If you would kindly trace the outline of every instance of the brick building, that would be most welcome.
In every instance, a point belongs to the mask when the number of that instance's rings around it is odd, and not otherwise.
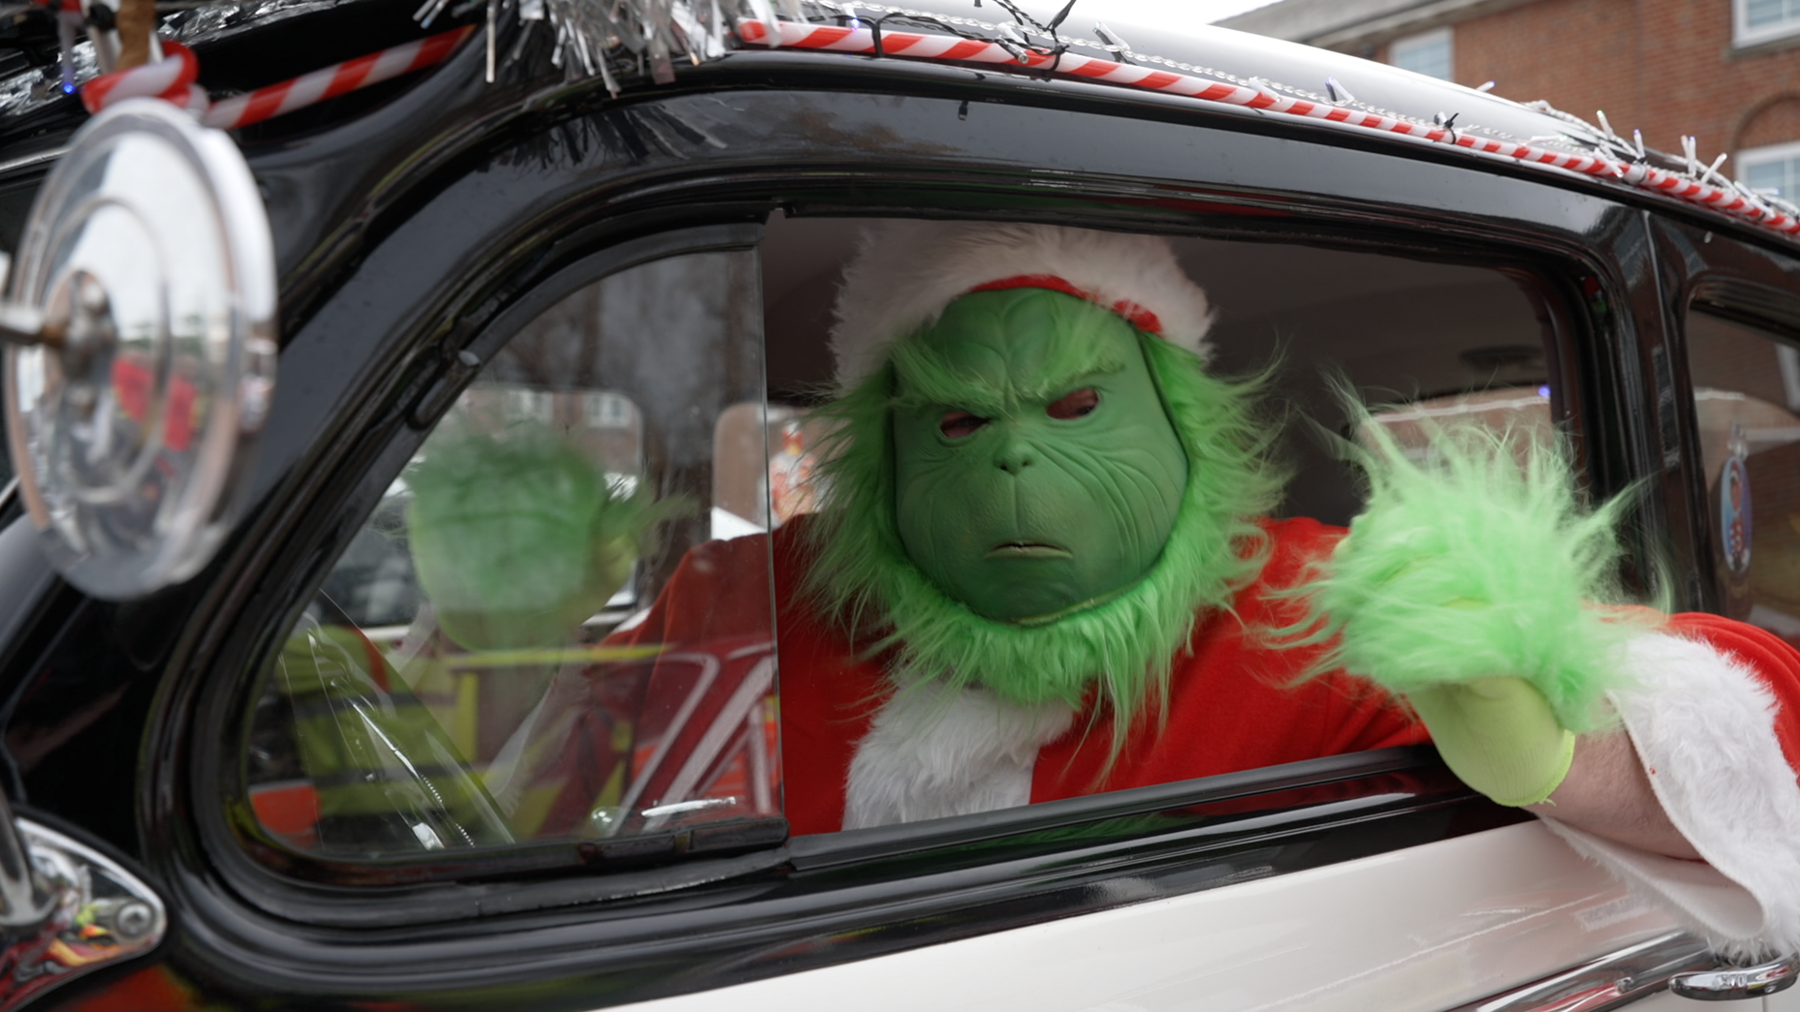
[[[1649,145],[1679,155],[1682,135],[1694,135],[1703,162],[1723,151],[1732,155],[1722,170],[1760,188],[1777,188],[1789,200],[1800,197],[1800,0],[1286,0],[1218,22],[1222,26],[1355,54],[1473,86],[1494,80],[1496,93],[1521,101],[1539,99],[1591,121],[1603,109],[1615,129],[1627,137],[1637,127]]]

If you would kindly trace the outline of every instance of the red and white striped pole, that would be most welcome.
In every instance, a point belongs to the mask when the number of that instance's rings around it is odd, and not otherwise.
[[[205,108],[206,96],[195,84],[198,72],[198,62],[193,51],[177,42],[162,40],[163,59],[104,75],[86,82],[80,89],[82,102],[91,114],[126,98],[158,97],[184,108]]]
[[[207,126],[228,130],[243,127],[408,73],[442,63],[475,28],[469,25],[343,62],[238,96],[213,103],[201,120]]]

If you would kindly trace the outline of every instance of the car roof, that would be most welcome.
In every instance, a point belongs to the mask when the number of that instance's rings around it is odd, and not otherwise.
[[[1674,200],[1715,219],[1794,242],[1800,234],[1800,208],[1770,194],[1752,192],[1715,171],[1717,166],[1686,151],[1679,157],[1647,147],[1626,123],[1617,130],[1596,110],[1597,124],[1537,100],[1523,102],[1347,54],[1179,18],[1145,21],[1142,7],[1098,0],[1075,0],[1054,30],[1005,0],[919,0],[907,7],[807,0],[805,22],[783,18],[782,49],[813,48],[815,40],[795,41],[806,33],[830,37],[840,74],[878,76],[883,69],[870,55],[913,59],[891,41],[908,31],[986,41],[1013,51],[1036,50],[1010,66],[1004,55],[967,56],[962,48],[929,60],[942,63],[982,60],[981,69],[1016,71],[1001,77],[1030,88],[1059,78],[1124,84],[1131,88],[1193,95],[1198,84],[1237,85],[1237,95],[1219,100],[1209,91],[1197,98],[1319,128],[1323,144],[1334,130],[1427,145],[1510,168],[1525,166],[1547,179],[1615,188]],[[881,54],[850,48],[855,39],[836,39],[845,23],[864,28],[880,27],[889,41]],[[1188,80],[1174,85],[1133,83],[1094,68],[1122,64]],[[738,51],[763,48],[740,24]]]
[[[1122,84],[1121,95],[1143,96],[1149,87],[1126,76],[1184,79],[1166,90],[1193,95],[1196,82],[1233,93],[1222,99],[1200,94],[1195,107],[1255,117],[1309,131],[1318,142],[1409,146],[1431,158],[1463,158],[1511,173],[1523,168],[1552,185],[1598,187],[1676,203],[1745,233],[1800,241],[1800,210],[1783,201],[1743,190],[1689,155],[1676,157],[1648,149],[1604,122],[1594,124],[1540,102],[1526,103],[1346,54],[1180,18],[1147,19],[1144,6],[1114,0],[1075,0],[1053,31],[1008,0],[918,0],[907,7],[826,0],[720,0],[713,9],[756,11],[761,18],[735,19],[741,37],[748,21],[783,21],[784,56],[798,55],[789,31],[842,36],[849,26],[918,34],[958,37],[1000,56],[981,65],[987,83],[1024,90],[1092,83]],[[170,35],[203,51],[230,38],[233,49],[277,49],[312,19],[367,11],[370,17],[389,17],[392,4],[358,0],[320,5],[302,0],[261,0],[222,15],[212,8],[175,14],[164,28]],[[38,67],[0,81],[0,138],[9,164],[47,132],[70,130],[83,118],[72,96],[61,96],[53,67]],[[895,88],[894,63],[919,62],[911,55],[883,52],[893,63],[835,45],[839,52],[807,51],[807,56],[830,61],[837,81],[866,76],[874,90]],[[727,52],[711,45],[696,64],[721,54],[725,65],[769,47],[742,37],[725,40]],[[693,15],[687,4],[658,0],[622,0],[640,18],[669,20],[674,7]],[[628,90],[653,96],[652,75],[614,73]],[[995,46],[1053,56],[1015,64]],[[969,68],[954,52],[930,61]],[[1092,69],[1122,65],[1130,70],[1102,76]],[[563,70],[541,69],[561,79]]]

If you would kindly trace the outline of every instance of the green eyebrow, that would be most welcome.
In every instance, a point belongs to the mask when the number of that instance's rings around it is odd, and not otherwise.
[[[1025,401],[1047,401],[1078,389],[1089,377],[1121,371],[1126,365],[1117,355],[1091,345],[1080,345],[1053,355],[1029,384],[1000,386],[951,367],[926,347],[914,341],[901,341],[894,347],[891,357],[897,388],[889,403],[895,406],[912,408],[949,406],[987,417],[1003,415]]]

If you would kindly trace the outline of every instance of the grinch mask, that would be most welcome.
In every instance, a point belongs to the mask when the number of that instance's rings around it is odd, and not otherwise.
[[[893,438],[898,532],[907,555],[932,584],[980,616],[1014,623],[1042,622],[1107,600],[1151,570],[1169,537],[1187,481],[1187,460],[1132,326],[1115,313],[1060,291],[1024,288],[968,294],[949,304],[936,322],[894,350]]]
[[[1117,743],[1142,708],[1163,698],[1172,660],[1206,609],[1223,605],[1262,565],[1268,542],[1256,520],[1278,500],[1282,473],[1268,465],[1264,451],[1276,431],[1253,407],[1263,378],[1237,381],[1209,375],[1194,352],[1139,331],[1107,311],[1069,296],[1019,289],[962,296],[924,330],[885,347],[885,363],[818,411],[834,427],[823,448],[824,506],[804,530],[812,556],[805,581],[811,602],[867,656],[893,650],[889,665],[902,684],[923,679],[986,687],[1007,701],[1079,703],[1092,690],[1109,709]],[[1041,454],[1022,469],[1029,495],[1005,500],[1008,477],[995,455],[1008,438]],[[1035,540],[1070,553],[1015,551],[986,558],[992,548]],[[1021,585],[1042,575],[1048,587],[1009,588],[986,572],[1017,573]],[[959,527],[993,526],[970,540]]]

